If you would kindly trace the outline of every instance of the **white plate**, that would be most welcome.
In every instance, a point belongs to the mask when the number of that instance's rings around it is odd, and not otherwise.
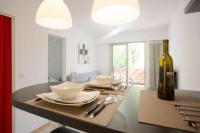
[[[48,93],[49,94],[45,93],[39,94],[36,96],[48,102],[60,105],[71,106],[75,107],[79,107],[83,105],[88,104],[92,102],[97,99],[100,94],[100,92],[98,91],[92,91],[90,92],[81,92],[79,96],[78,96],[76,100],[75,98],[72,102],[72,99],[70,103],[70,101],[65,101],[60,99],[56,99],[56,100],[51,97],[47,96],[50,94],[51,95],[53,94],[54,95],[55,94],[56,96],[55,92],[54,94],[52,92]],[[90,98],[87,96],[89,95],[94,95],[92,96],[94,97],[90,96]],[[85,98],[85,97],[88,97],[87,101]],[[81,99],[84,99],[84,101],[79,100]],[[82,101],[78,103],[77,102],[77,101]]]
[[[97,80],[92,80],[94,81],[91,81],[85,84],[89,85],[88,86],[102,88],[107,88],[112,89],[112,86],[109,84],[101,84],[96,81]]]
[[[40,94],[43,95],[45,97],[50,98],[52,100],[59,101],[57,102],[62,102],[70,104],[75,103],[83,103],[89,101],[94,98],[96,97],[96,95],[100,92],[96,91],[86,92],[81,91],[80,93],[75,99],[71,100],[64,100],[59,97],[55,92],[46,93]]]

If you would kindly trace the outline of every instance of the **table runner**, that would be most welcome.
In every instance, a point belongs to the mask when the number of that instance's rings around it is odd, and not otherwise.
[[[168,127],[183,130],[193,132],[200,132],[200,129],[196,130],[188,125],[188,123],[184,121],[182,117],[177,111],[172,103],[186,104],[200,106],[200,98],[196,96],[190,92],[186,91],[176,91],[175,94],[175,101],[169,101],[161,100],[157,98],[157,91],[144,90],[140,92],[140,96],[139,111],[138,121],[140,122],[157,125],[165,127]]]
[[[24,102],[26,103],[33,106],[44,109],[50,111],[70,117],[83,120],[84,121],[96,124],[103,126],[107,126],[113,115],[117,110],[121,102],[122,101],[116,102],[105,107],[102,112],[101,112],[94,118],[93,119],[88,117],[84,117],[84,116],[83,112],[85,111],[92,106],[96,102],[93,102],[87,105],[80,107],[73,107],[58,105],[50,103],[47,102],[42,100],[38,101],[34,101],[36,100],[34,99]],[[94,101],[100,100],[105,98],[109,95],[100,95],[97,100]]]

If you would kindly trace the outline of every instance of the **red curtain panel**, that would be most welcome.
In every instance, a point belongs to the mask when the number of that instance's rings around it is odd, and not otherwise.
[[[6,16],[0,15],[0,133],[12,133],[12,108],[11,103],[12,85],[12,46],[11,42],[12,38],[11,35],[12,35],[11,31],[12,32],[11,28],[12,28],[11,18]]]

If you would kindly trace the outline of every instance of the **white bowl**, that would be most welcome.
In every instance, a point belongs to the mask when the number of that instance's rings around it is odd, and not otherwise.
[[[64,82],[66,83],[58,84],[60,85],[50,86],[51,90],[57,94],[61,99],[66,100],[71,100],[76,98],[84,88],[84,84],[76,83],[68,82]]]
[[[96,77],[96,82],[98,82],[100,84],[110,84],[111,80],[111,76],[107,76],[101,75]]]

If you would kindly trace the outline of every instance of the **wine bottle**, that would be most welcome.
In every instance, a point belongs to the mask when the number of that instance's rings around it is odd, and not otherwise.
[[[169,45],[169,40],[164,40],[163,43],[163,54],[160,58],[159,63],[159,75],[158,88],[157,97],[164,100],[173,100],[175,99],[174,88],[175,88],[174,81],[174,77],[173,64],[173,60],[168,51]]]

